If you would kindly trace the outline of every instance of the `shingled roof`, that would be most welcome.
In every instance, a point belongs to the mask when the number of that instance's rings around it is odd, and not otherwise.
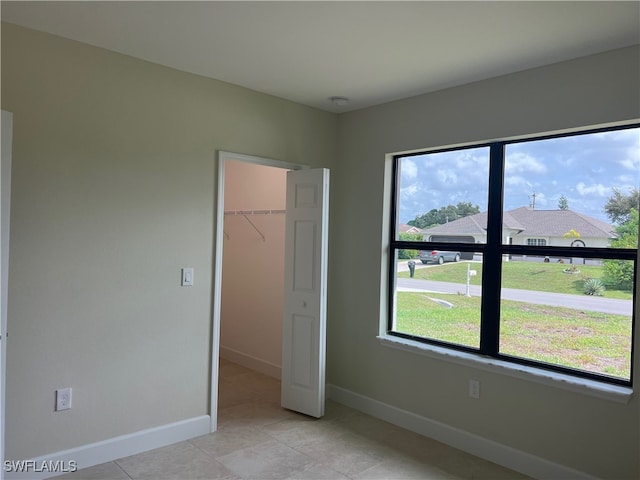
[[[572,229],[580,233],[581,238],[616,238],[615,231],[613,226],[597,219],[569,210],[538,210],[528,207],[521,207],[516,209],[504,212],[503,219],[503,224],[505,228],[519,231],[516,235],[560,237]],[[483,212],[430,228],[424,229],[424,233],[448,235],[463,235],[486,234],[487,213]]]
[[[487,215],[486,211],[481,213],[461,218],[457,220],[429,228],[423,229],[423,233],[450,235],[465,235],[486,234]]]

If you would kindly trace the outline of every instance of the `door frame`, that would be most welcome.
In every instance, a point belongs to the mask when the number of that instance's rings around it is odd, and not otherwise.
[[[218,399],[219,363],[220,345],[221,305],[222,280],[223,276],[222,268],[224,235],[224,214],[225,166],[227,161],[236,161],[290,170],[298,170],[311,168],[307,165],[287,162],[261,157],[219,150],[217,154],[217,190],[215,214],[214,241],[213,295],[211,346],[210,406],[210,431],[214,433],[217,429]]]
[[[0,204],[0,242],[1,246],[0,261],[0,354],[0,480],[4,479],[5,443],[5,414],[6,380],[7,320],[8,280],[9,245],[10,217],[11,183],[13,120],[13,113],[3,110],[1,112],[2,134],[0,166],[1,191]]]

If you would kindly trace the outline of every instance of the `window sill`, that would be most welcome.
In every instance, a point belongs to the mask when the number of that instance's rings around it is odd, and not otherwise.
[[[440,347],[389,335],[382,335],[377,337],[382,345],[388,347],[424,355],[429,357],[520,379],[534,382],[622,404],[628,403],[633,393],[633,388],[618,386],[549,371],[527,366],[519,365],[504,361]]]

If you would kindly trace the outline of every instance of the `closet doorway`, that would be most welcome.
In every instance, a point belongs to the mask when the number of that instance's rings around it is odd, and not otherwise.
[[[217,426],[219,358],[222,358],[279,379],[281,375],[284,290],[284,272],[286,201],[286,171],[301,169],[305,166],[228,152],[218,152],[218,184],[216,261],[214,276],[214,300],[212,354],[211,431],[215,431]]]
[[[225,163],[224,218],[220,331],[220,357],[276,378],[280,378],[282,347],[282,328],[284,289],[284,261],[286,197],[286,169],[231,160]]]

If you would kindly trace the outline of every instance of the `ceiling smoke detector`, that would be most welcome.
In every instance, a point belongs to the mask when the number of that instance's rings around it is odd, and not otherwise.
[[[346,97],[342,96],[333,96],[329,98],[329,99],[333,105],[338,106],[343,106],[348,104],[350,100]]]

